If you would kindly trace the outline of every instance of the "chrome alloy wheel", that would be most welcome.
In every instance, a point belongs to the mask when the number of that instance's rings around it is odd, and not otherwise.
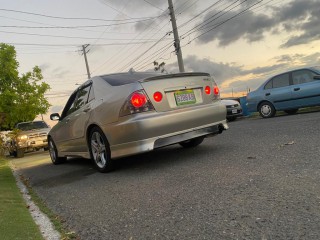
[[[108,160],[107,158],[105,141],[104,140],[100,133],[98,131],[94,131],[91,136],[91,147],[92,155],[93,159],[98,167],[102,169],[103,167],[104,169],[106,165]]]

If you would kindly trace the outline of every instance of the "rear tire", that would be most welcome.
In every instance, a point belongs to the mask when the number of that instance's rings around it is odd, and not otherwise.
[[[264,118],[270,118],[275,116],[276,112],[276,111],[273,105],[269,102],[262,102],[259,106],[259,108],[258,108],[260,116]]]
[[[58,152],[55,144],[51,137],[48,140],[49,153],[53,164],[56,165],[63,163],[68,159],[65,157],[60,157],[58,156]]]
[[[184,141],[179,143],[182,147],[187,148],[191,148],[195,147],[199,145],[203,142],[204,138],[205,137],[200,137],[196,138]]]
[[[103,132],[100,128],[96,127],[94,127],[90,132],[89,139],[88,143],[89,143],[90,154],[94,164],[98,171],[104,173],[112,171],[114,167],[111,158],[111,153],[108,141]]]
[[[227,117],[227,120],[230,121],[235,121],[237,117]]]
[[[19,149],[17,149],[15,157],[18,158],[23,158],[24,157],[24,153],[25,149],[23,148]]]
[[[288,110],[284,110],[284,112],[290,115],[296,114],[298,110],[299,109],[290,109]]]

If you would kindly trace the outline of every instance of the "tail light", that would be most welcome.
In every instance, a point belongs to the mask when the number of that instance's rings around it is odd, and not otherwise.
[[[206,86],[205,89],[205,93],[208,95],[212,94],[211,93],[211,88],[208,86]]]
[[[215,85],[214,88],[213,93],[214,91],[214,95],[219,96],[220,95],[220,91],[217,85]]]
[[[132,106],[136,108],[140,108],[144,106],[145,105],[147,101],[147,97],[142,93],[138,92],[136,92],[131,95],[131,100],[130,98]]]
[[[140,90],[132,93],[127,99],[122,107],[120,111],[119,116],[124,116],[137,113],[150,111],[154,110],[154,108],[148,97],[144,90]]]
[[[161,92],[155,92],[153,96],[154,100],[157,102],[161,102],[163,98],[163,96]]]

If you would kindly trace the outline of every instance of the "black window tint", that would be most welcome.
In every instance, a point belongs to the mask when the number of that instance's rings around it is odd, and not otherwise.
[[[22,130],[22,131],[26,131],[35,129],[48,128],[48,126],[45,122],[41,121],[36,121],[34,122],[29,122],[21,123],[17,124],[16,128]]]
[[[301,84],[313,81],[314,80],[313,78],[316,74],[308,70],[300,70],[292,73],[293,84]]]
[[[273,88],[276,88],[288,86],[290,85],[289,82],[289,73],[285,73],[287,74],[284,74],[277,76],[272,79],[273,83]]]
[[[271,89],[272,87],[272,82],[274,81],[270,80],[265,86],[264,89]]]
[[[86,104],[88,99],[89,94],[91,85],[88,86],[84,88],[79,90],[77,94],[77,101],[76,99],[75,104],[76,110],[77,110]]]
[[[92,101],[95,97],[94,94],[93,88],[91,85],[89,94],[88,98],[88,102]]]

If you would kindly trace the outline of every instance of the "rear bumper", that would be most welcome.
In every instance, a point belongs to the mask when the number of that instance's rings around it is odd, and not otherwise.
[[[228,128],[226,121],[226,107],[218,102],[210,105],[197,106],[193,108],[183,108],[175,111],[161,112],[162,113],[153,112],[137,114],[123,119],[113,125],[107,125],[102,128],[109,142],[111,151],[111,158],[117,158],[135,154],[150,151],[156,148],[166,146],[197,137],[215,135]]]
[[[224,130],[228,130],[228,126],[225,120],[219,123],[209,126],[188,130],[182,132],[178,132],[148,139],[137,141],[116,145],[111,146],[111,157],[113,159],[145,152],[151,151],[157,148],[167,146],[184,141],[190,139],[203,136],[203,137],[207,137],[215,135],[220,133]]]

